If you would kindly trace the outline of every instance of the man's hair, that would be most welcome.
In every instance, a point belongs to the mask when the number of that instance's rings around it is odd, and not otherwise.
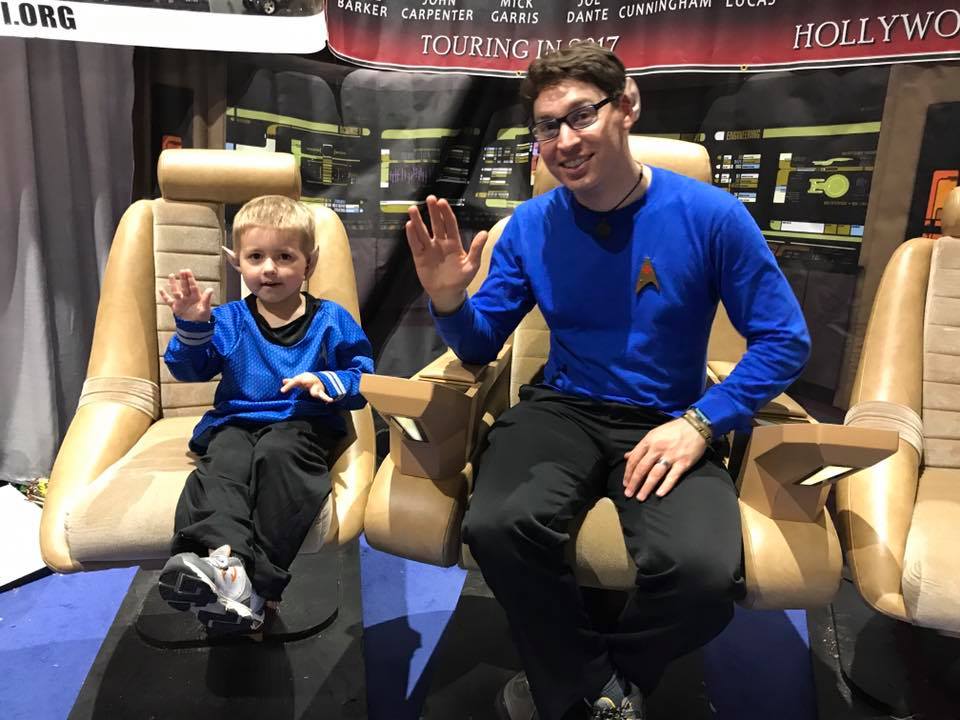
[[[233,242],[235,250],[239,250],[242,238],[246,231],[254,227],[259,227],[296,232],[300,237],[301,248],[308,257],[315,247],[315,225],[313,213],[302,203],[282,195],[267,195],[254,198],[243,205],[234,218],[233,227]]]
[[[577,80],[595,85],[607,96],[619,95],[624,91],[626,79],[625,67],[613,52],[595,43],[583,42],[559,49],[536,59],[530,65],[520,90],[521,95],[531,109],[538,95],[545,89],[566,80]]]

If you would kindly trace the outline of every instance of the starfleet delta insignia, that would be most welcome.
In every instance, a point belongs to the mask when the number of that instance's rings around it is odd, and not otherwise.
[[[659,292],[660,288],[657,276],[650,258],[648,256],[644,261],[637,278],[635,292],[639,294],[646,286],[651,285]]]

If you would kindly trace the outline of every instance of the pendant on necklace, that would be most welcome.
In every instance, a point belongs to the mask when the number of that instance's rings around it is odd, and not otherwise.
[[[611,234],[611,228],[606,219],[602,219],[597,225],[593,233],[598,237],[605,238]]]

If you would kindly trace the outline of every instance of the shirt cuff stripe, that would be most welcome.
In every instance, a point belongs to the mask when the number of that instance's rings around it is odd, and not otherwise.
[[[338,398],[346,394],[345,388],[336,373],[329,371],[323,371],[322,374],[328,379]]]
[[[177,328],[176,332],[179,336],[196,339],[211,337],[213,334],[213,330],[197,331],[193,331]]]
[[[182,344],[192,346],[199,346],[209,343],[213,336],[213,332],[202,334],[185,334],[181,331],[177,330],[177,337]]]

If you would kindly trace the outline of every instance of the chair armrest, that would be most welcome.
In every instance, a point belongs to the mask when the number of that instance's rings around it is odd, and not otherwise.
[[[899,436],[893,431],[824,424],[799,424],[760,426],[754,429],[739,478],[740,500],[762,514],[777,520],[816,521],[822,511],[832,484],[846,475],[879,462],[898,451]]]
[[[410,379],[368,374],[361,377],[361,392],[368,401],[390,424],[390,455],[400,474],[441,480],[463,470],[476,446],[485,410],[494,400],[490,392],[501,385],[511,359],[511,345],[505,345],[496,359],[485,366],[466,366],[448,352]]]
[[[873,466],[852,474],[837,483],[836,497],[838,530],[846,561],[854,582],[864,599],[878,611],[902,620],[909,620],[901,592],[905,549],[913,515],[918,483],[919,456],[915,448],[905,440],[901,440],[896,454]]]
[[[511,347],[507,344],[494,362],[484,366],[465,366],[451,353],[446,353],[409,380],[364,374],[360,388],[368,402],[390,422],[390,452],[378,470],[367,502],[363,531],[372,547],[410,559],[447,567],[458,562],[461,551],[460,529],[473,479],[471,459],[497,415],[509,405],[509,367],[512,355]]]
[[[498,362],[499,358],[492,363],[486,365],[466,364],[461,361],[452,350],[449,349],[414,375],[414,379],[428,380],[445,383],[472,385],[481,382],[490,367]]]
[[[828,604],[836,593],[841,579],[842,553],[833,520],[823,507],[833,482],[856,469],[879,462],[896,451],[897,433],[836,425],[801,424],[771,425],[754,428],[739,479],[746,593],[740,604],[753,608],[808,608]]]
[[[364,533],[370,546],[408,559],[444,567],[452,566],[459,561],[461,550],[461,526],[467,504],[470,483],[472,479],[472,466],[468,463],[462,471],[442,479],[426,479],[400,473],[391,458],[386,457],[378,470],[367,504],[364,519]]]
[[[84,569],[72,557],[66,539],[66,518],[82,491],[104,471],[129,451],[153,423],[153,419],[144,412],[122,403],[111,401],[98,401],[81,406],[71,422],[52,469],[41,519],[40,540],[43,559],[50,568],[58,572],[70,572]]]
[[[371,410],[368,406],[350,413],[354,435],[353,440],[340,455],[330,471],[336,518],[328,539],[342,546],[357,538],[363,529],[364,515],[370,489],[373,482],[376,462],[375,437]]]

